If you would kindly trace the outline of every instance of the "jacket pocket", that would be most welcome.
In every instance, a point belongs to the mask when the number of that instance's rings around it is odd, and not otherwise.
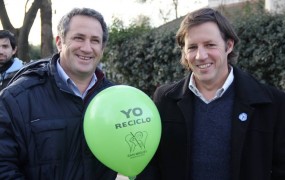
[[[63,152],[65,152],[66,132],[66,127],[67,125],[66,120],[62,119],[55,119],[51,120],[47,119],[39,119],[31,121],[31,128],[33,133],[33,137],[36,148],[34,154],[35,158],[38,159],[42,163],[58,160],[62,159],[63,155],[64,155]]]

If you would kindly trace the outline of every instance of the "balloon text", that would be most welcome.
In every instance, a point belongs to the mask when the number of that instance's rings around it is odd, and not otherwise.
[[[134,108],[132,109],[128,109],[128,111],[121,110],[122,113],[126,115],[127,118],[130,118],[130,113],[131,111],[134,116],[139,116],[143,114],[143,112],[141,108]]]
[[[147,123],[151,121],[151,119],[152,118],[148,117],[144,119],[143,118],[139,119],[132,120],[120,123],[115,124],[115,128],[118,129],[118,128],[122,128],[130,126],[133,126],[138,124]]]

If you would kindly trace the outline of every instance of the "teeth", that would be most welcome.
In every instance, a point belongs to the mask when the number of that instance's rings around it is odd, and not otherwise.
[[[89,57],[79,56],[80,59],[87,60],[91,59],[91,57]]]
[[[198,65],[199,68],[203,69],[207,68],[211,66],[211,64],[205,64],[203,65]]]

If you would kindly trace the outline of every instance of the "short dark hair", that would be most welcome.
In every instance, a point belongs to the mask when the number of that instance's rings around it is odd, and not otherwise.
[[[101,13],[93,9],[87,8],[75,8],[61,18],[57,27],[58,35],[63,38],[65,38],[67,31],[68,33],[70,22],[73,16],[80,15],[91,17],[98,20],[100,22],[103,32],[103,47],[105,47],[107,43],[109,35],[108,30],[108,28]]]
[[[239,39],[233,27],[226,17],[225,17],[219,12],[211,8],[204,8],[197,10],[187,14],[186,16],[181,23],[180,27],[176,34],[176,41],[177,43],[180,47],[182,51],[185,45],[185,37],[187,34],[189,29],[195,26],[208,22],[212,22],[216,23],[220,31],[221,35],[225,42],[227,42],[227,40],[231,39],[233,40],[235,45],[239,43]],[[228,63],[235,63],[238,56],[238,53],[236,53],[234,48],[233,50],[228,56]],[[185,58],[185,54],[182,52],[181,62],[182,65],[188,69],[189,69],[187,62]]]
[[[7,30],[0,30],[0,39],[8,38],[10,42],[12,48],[14,51],[17,45],[16,39],[13,33]]]

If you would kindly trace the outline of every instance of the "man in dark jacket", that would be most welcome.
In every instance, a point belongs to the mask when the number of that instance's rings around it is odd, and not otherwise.
[[[94,10],[86,8],[80,9],[76,8],[63,17],[59,23],[58,28],[58,35],[56,38],[56,43],[59,53],[54,55],[51,59],[37,61],[23,68],[13,79],[11,84],[1,92],[0,101],[0,179],[17,179],[38,180],[42,179],[55,180],[92,180],[114,180],[117,173],[108,168],[96,159],[89,149],[84,137],[83,128],[83,121],[84,113],[89,103],[95,95],[104,89],[113,85],[112,83],[105,78],[103,73],[97,66],[101,58],[108,39],[108,32],[106,24],[101,14]]]
[[[250,75],[233,66],[233,62],[237,56],[233,49],[239,40],[228,20],[215,10],[208,8],[203,8],[188,14],[182,22],[176,36],[177,41],[182,53],[181,63],[189,70],[190,74],[178,82],[159,87],[154,94],[154,100],[160,113],[162,122],[162,135],[158,150],[152,160],[142,173],[138,176],[137,180],[171,180],[175,179],[184,180],[285,180],[285,94],[281,91],[258,82]]]
[[[10,31],[6,30],[0,30],[0,90],[1,90],[6,87],[8,83],[17,72],[23,65],[23,63],[19,58],[15,57],[17,50],[16,39],[14,35]]]

